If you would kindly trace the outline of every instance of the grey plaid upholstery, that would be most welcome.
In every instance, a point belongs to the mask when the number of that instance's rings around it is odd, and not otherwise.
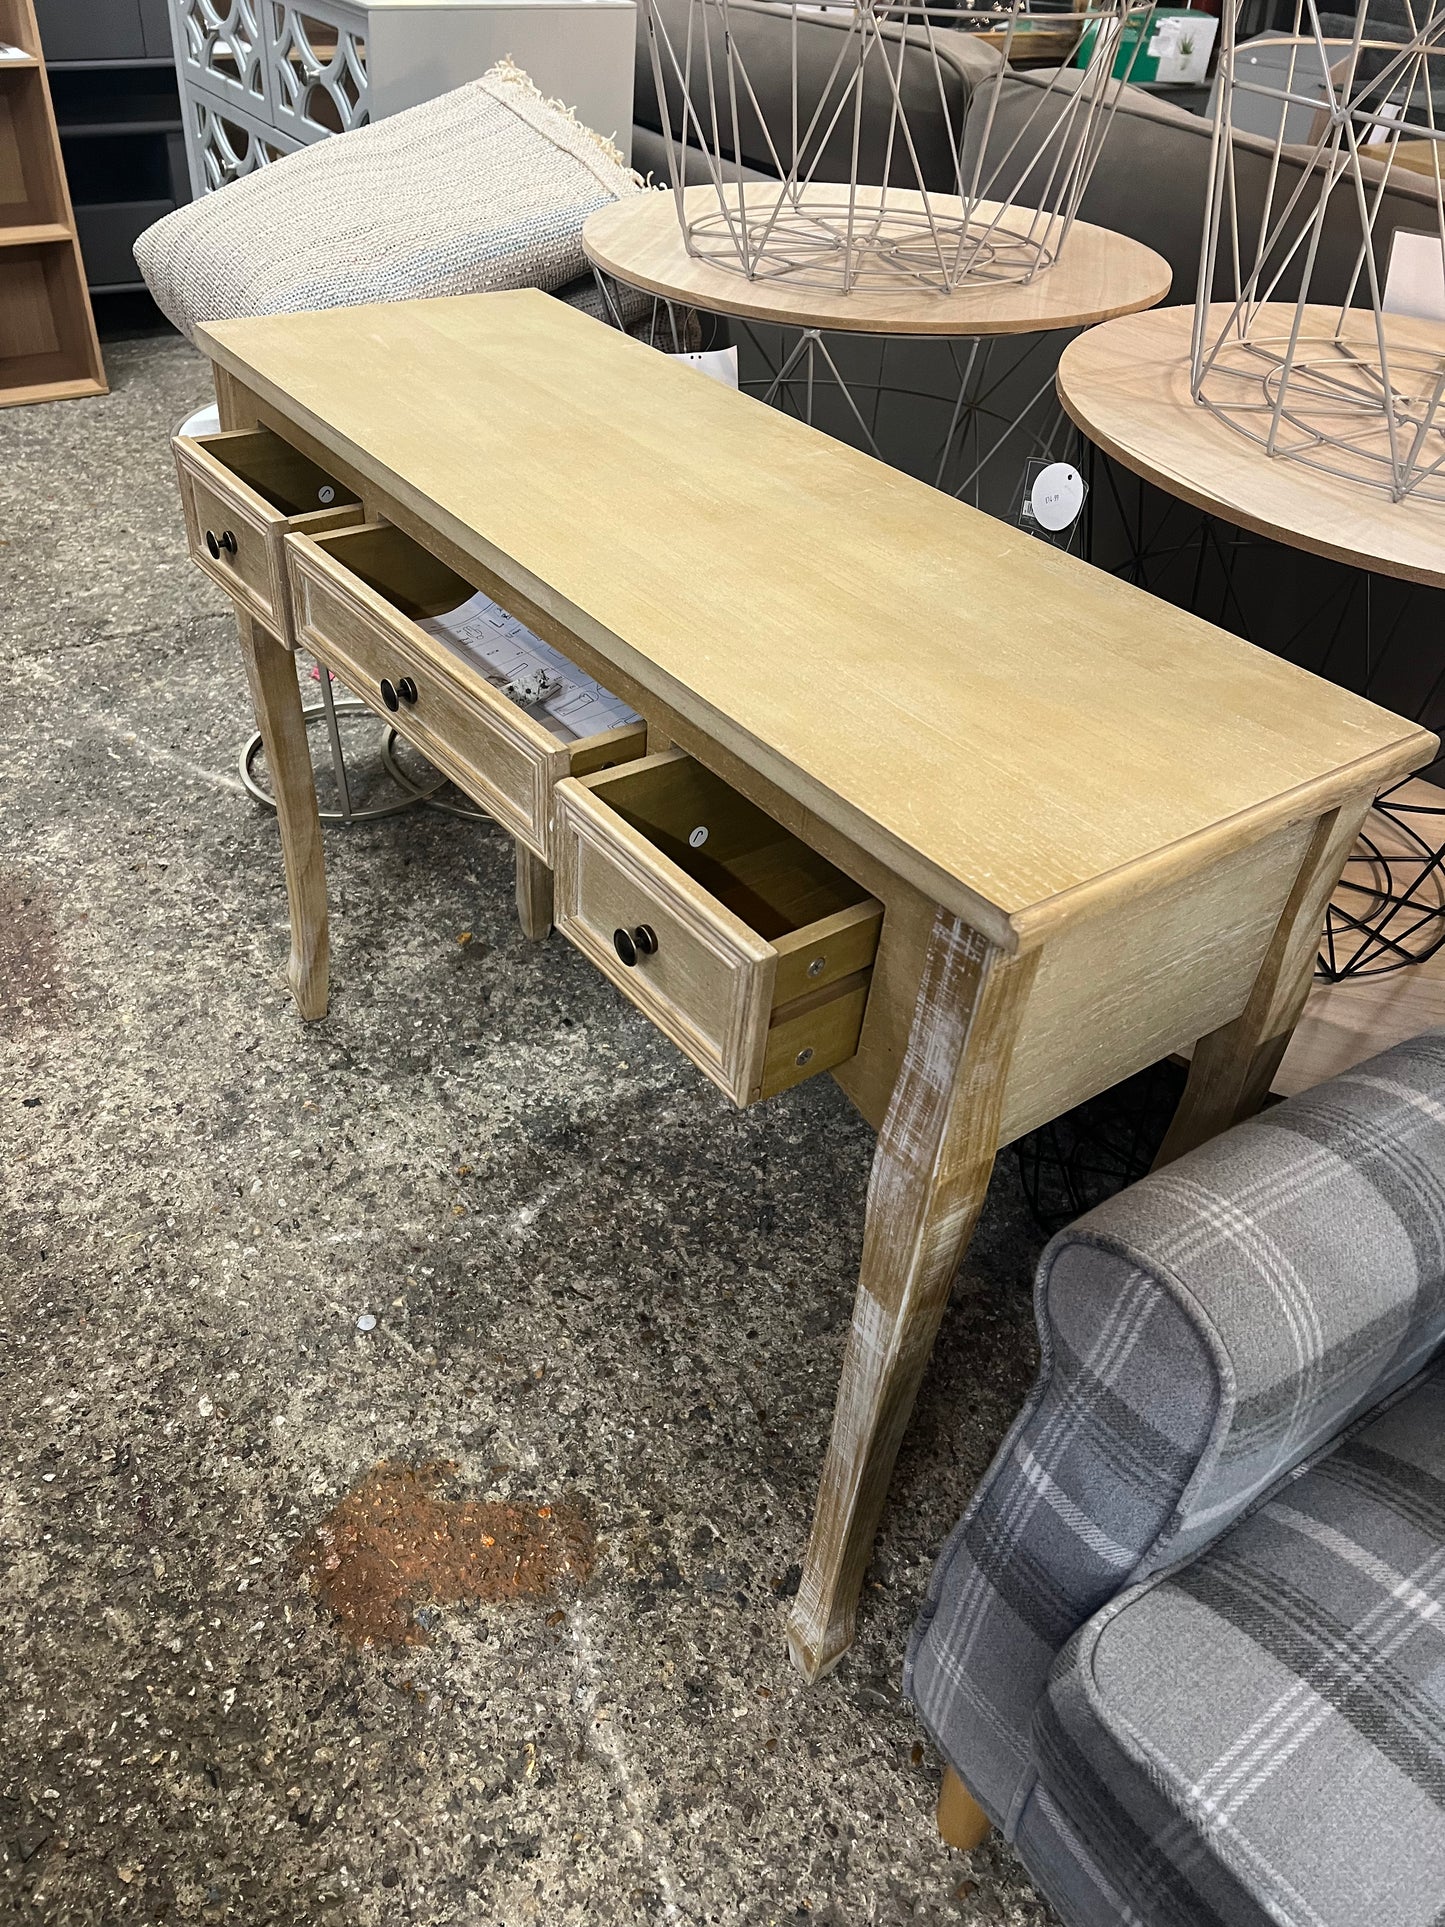
[[[1166,1927],[1261,1927],[1281,1922],[1333,1927],[1438,1927],[1445,1909],[1445,1371],[1438,1362],[1424,1380],[1179,1572],[1129,1591],[1093,1617],[1057,1662],[1034,1725],[1039,1778],[1020,1818],[1015,1839],[1035,1878],[1079,1927],[1140,1920]]]
[[[1034,1719],[1058,1654],[1094,1614],[1150,1575],[1177,1569],[1422,1370],[1445,1335],[1445,1031],[1407,1043],[1215,1140],[1080,1220],[1046,1249],[1036,1282],[1042,1365],[1030,1398],[941,1557],[907,1657],[906,1684],[926,1725],[981,1803],[1023,1846],[1022,1815],[1041,1811]]]

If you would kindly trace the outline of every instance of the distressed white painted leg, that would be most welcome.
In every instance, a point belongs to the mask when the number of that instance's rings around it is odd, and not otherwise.
[[[294,656],[253,619],[238,611],[239,636],[257,724],[264,744],[281,839],[289,908],[291,944],[287,975],[299,1011],[308,1021],[325,1017],[328,1001],[329,941],[324,860],[318,806]]]
[[[516,905],[522,931],[527,938],[536,941],[544,940],[551,931],[553,920],[554,879],[552,870],[518,841],[516,845]]]
[[[1259,1110],[1264,1103],[1308,997],[1328,904],[1373,800],[1368,794],[1320,817],[1243,1011],[1234,1020],[1199,1040],[1193,1053],[1187,1085],[1153,1168],[1158,1169]]]
[[[827,1672],[852,1642],[857,1600],[898,1450],[958,1266],[973,1231],[995,1159],[1006,1076],[1038,953],[1014,961],[957,918],[940,910],[935,914],[907,1051],[881,1131],[870,1180],[862,1266],[829,1447],[788,1636],[793,1660],[809,1681]]]

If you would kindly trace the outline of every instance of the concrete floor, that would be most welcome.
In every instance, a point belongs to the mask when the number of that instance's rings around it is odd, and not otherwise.
[[[286,912],[275,823],[241,792],[233,768],[249,716],[227,608],[185,559],[166,435],[207,393],[204,363],[169,337],[110,348],[111,397],[0,414],[0,602],[7,743],[0,769],[0,1114],[3,1125],[0,1483],[0,1918],[91,1927],[134,1921],[517,1927],[517,1923],[1049,1922],[1006,1847],[952,1855],[932,1829],[937,1764],[899,1690],[902,1650],[935,1553],[1023,1394],[1034,1358],[1027,1285],[1039,1242],[1002,1163],[904,1453],[854,1652],[826,1684],[806,1690],[785,1662],[782,1624],[815,1489],[858,1261],[870,1135],[826,1077],[741,1117],[563,941],[528,946],[512,916],[510,844],[492,828],[425,811],[329,836],[334,972],[330,1019],[304,1028],[282,984]],[[446,1519],[590,1520],[597,1553],[524,1599],[424,1606],[416,1644],[357,1647],[307,1585],[352,1492],[379,1462],[432,1467]]]

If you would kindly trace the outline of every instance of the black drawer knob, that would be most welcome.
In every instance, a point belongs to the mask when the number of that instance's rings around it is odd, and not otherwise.
[[[385,707],[389,712],[396,713],[401,705],[397,689],[389,679],[382,679],[380,683],[380,694]]]
[[[650,927],[644,924],[630,932],[623,928],[615,929],[613,936],[614,948],[621,962],[628,967],[636,967],[640,957],[655,954],[658,947],[656,935]]]
[[[396,686],[397,694],[402,702],[408,705],[415,705],[418,696],[417,687],[413,679],[408,676],[400,678]]]
[[[237,550],[236,538],[230,530],[223,531],[219,537],[208,529],[205,533],[205,543],[208,551],[213,559],[219,560],[223,551],[233,557]]]

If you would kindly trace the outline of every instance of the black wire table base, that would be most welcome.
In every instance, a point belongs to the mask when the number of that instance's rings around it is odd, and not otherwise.
[[[1145,1069],[1018,1140],[1013,1147],[1027,1203],[1038,1227],[1048,1236],[1147,1174],[1159,1151],[1183,1091],[1188,1069],[1168,1058]]]
[[[1098,566],[1438,732],[1445,698],[1445,658],[1421,641],[1438,633],[1441,590],[1375,576],[1368,570],[1306,557],[1310,575],[1291,576],[1301,559],[1268,538],[1233,526],[1147,484],[1091,444],[1084,456],[1091,484],[1083,552]],[[1381,794],[1349,859],[1327,917],[1316,968],[1317,980],[1330,983],[1381,976],[1423,963],[1445,946],[1445,822],[1428,834],[1425,819],[1445,819],[1445,808],[1402,800],[1403,783]]]
[[[1386,820],[1406,848],[1385,852],[1368,828],[1360,834],[1329,910],[1316,970],[1316,980],[1334,982],[1385,975],[1425,962],[1445,945],[1445,844],[1429,842],[1408,818],[1445,819],[1445,808],[1399,800],[1403,783],[1380,795],[1373,813]]]

